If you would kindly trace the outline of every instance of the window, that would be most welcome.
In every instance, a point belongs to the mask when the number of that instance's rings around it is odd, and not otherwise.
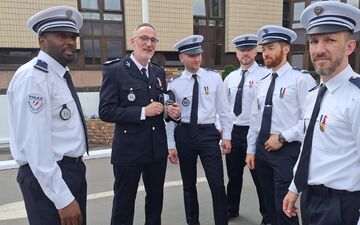
[[[82,57],[84,65],[99,65],[108,60],[124,56],[125,52],[125,36],[122,6],[123,0],[77,0],[81,2],[79,11],[81,12],[84,18],[83,26],[80,32],[81,36],[81,48],[83,51]]]
[[[205,0],[193,0],[193,15],[196,16],[206,16]]]
[[[294,4],[294,8],[293,21],[292,26],[293,30],[295,28],[300,28],[303,26],[300,23],[300,16],[303,11],[305,8],[305,2],[295,2]]]
[[[120,0],[105,0],[105,10],[116,10],[120,11],[121,9],[121,7]]]
[[[81,8],[88,9],[96,9],[100,8],[98,6],[98,1],[96,0],[81,0]]]
[[[211,0],[210,3],[211,3],[210,6],[210,17],[222,18],[224,17],[224,13],[223,8],[224,10],[224,4],[223,0]]]

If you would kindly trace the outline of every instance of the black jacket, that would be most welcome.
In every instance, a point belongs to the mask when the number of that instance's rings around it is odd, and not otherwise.
[[[152,63],[149,63],[149,78],[144,76],[129,56],[119,60],[114,60],[104,64],[103,71],[103,80],[100,92],[99,115],[101,120],[114,123],[116,124],[112,148],[112,157],[111,162],[115,165],[135,165],[157,161],[167,157],[167,143],[165,125],[162,115],[152,117],[148,117],[144,120],[140,120],[141,114],[141,109],[149,104],[153,101],[159,101],[159,95],[166,90],[165,72],[162,68]]]

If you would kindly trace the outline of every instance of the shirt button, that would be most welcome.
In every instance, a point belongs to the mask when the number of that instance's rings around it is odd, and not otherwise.
[[[153,102],[155,100],[152,99],[149,101]]]
[[[155,127],[152,127],[152,130],[155,130]]]
[[[125,133],[127,133],[127,130],[122,131]]]
[[[151,89],[151,85],[149,85],[149,89]]]

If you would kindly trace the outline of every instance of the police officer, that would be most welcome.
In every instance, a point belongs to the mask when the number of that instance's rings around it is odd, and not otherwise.
[[[128,225],[133,224],[135,200],[139,181],[142,174],[146,192],[145,213],[145,225],[160,225],[163,199],[163,189],[167,160],[167,140],[163,116],[164,106],[159,102],[159,98],[166,91],[165,74],[164,70],[157,65],[149,62],[155,51],[158,41],[155,29],[149,24],[144,23],[139,25],[135,30],[130,42],[134,50],[131,54],[122,59],[118,59],[105,63],[103,70],[103,81],[100,93],[99,116],[103,121],[115,123],[115,129],[111,161],[115,178],[114,189],[114,194],[111,224]],[[176,119],[180,116],[178,104],[168,105],[168,113],[171,118]]]
[[[228,218],[238,217],[243,180],[243,170],[244,170],[247,146],[247,136],[249,128],[251,105],[255,95],[256,86],[258,81],[270,73],[270,70],[257,64],[255,60],[257,53],[256,49],[258,40],[258,36],[254,34],[245,34],[235,37],[232,41],[236,48],[236,55],[240,64],[240,68],[232,72],[225,78],[224,83],[225,89],[227,93],[227,97],[230,105],[233,110],[233,127],[231,136],[232,151],[226,155],[226,163],[228,179],[227,190],[227,208]],[[266,224],[269,223],[268,213],[265,206],[261,191],[258,184],[258,177],[254,170],[250,170],[253,180],[255,184],[259,200],[260,211],[262,215],[262,224]]]
[[[180,60],[185,65],[185,70],[168,84],[168,89],[174,91],[176,100],[180,105],[182,118],[180,123],[174,128],[175,123],[171,122],[167,127],[169,151],[169,158],[172,163],[177,163],[177,153],[179,157],[181,175],[183,181],[184,199],[186,218],[186,222],[192,225],[199,224],[199,208],[197,196],[196,183],[197,174],[196,170],[197,158],[199,156],[201,160],[211,191],[213,202],[213,211],[216,225],[220,225],[227,224],[226,203],[226,197],[224,184],[222,159],[219,144],[220,139],[222,139],[223,154],[229,153],[231,149],[231,130],[232,116],[221,77],[217,72],[201,68],[202,52],[201,42],[203,41],[203,36],[199,35],[192,35],[177,42],[173,47],[178,50]],[[216,114],[218,114],[222,128],[222,134],[215,128]]]
[[[282,212],[282,201],[291,182],[293,176],[292,171],[298,156],[303,135],[302,117],[304,109],[304,100],[310,89],[315,86],[315,82],[309,73],[304,73],[291,67],[287,60],[287,56],[290,50],[290,43],[296,39],[296,33],[284,27],[272,25],[267,25],[259,29],[258,34],[263,51],[262,55],[266,66],[272,70],[270,74],[259,82],[252,107],[250,127],[248,138],[247,163],[250,169],[256,168],[259,178],[261,187],[267,206],[270,211],[271,225],[299,224],[297,217],[289,218]]]
[[[360,79],[359,74],[355,73],[349,64],[349,55],[356,49],[356,42],[353,35],[360,30],[360,10],[350,5],[339,2],[320,2],[308,6],[301,15],[301,22],[307,31],[309,39],[309,48],[311,59],[317,73],[321,75],[321,84],[311,91],[305,101],[305,113],[304,117],[306,132],[301,154],[294,170],[294,179],[284,200],[283,207],[285,213],[290,217],[297,215],[298,211],[294,204],[301,192],[301,212],[304,225],[312,224],[317,225],[354,225],[359,224],[360,210],[360,96]]]
[[[55,6],[39,12],[30,18],[27,23],[28,28],[37,35],[40,48],[38,56],[22,66],[17,70],[8,88],[7,94],[9,102],[10,148],[13,157],[20,166],[17,177],[23,196],[30,225],[47,224],[64,225],[75,225],[86,224],[86,209],[87,187],[85,176],[85,166],[81,159],[82,156],[87,149],[87,140],[86,127],[80,103],[70,76],[68,65],[74,59],[76,52],[76,40],[83,22],[81,15],[76,9],[66,6]]]

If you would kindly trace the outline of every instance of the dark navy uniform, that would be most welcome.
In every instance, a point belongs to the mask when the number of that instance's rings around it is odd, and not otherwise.
[[[165,89],[165,73],[163,69],[156,65],[151,63],[148,64],[148,78],[141,72],[129,55],[124,58],[105,63],[103,70],[103,81],[100,93],[99,116],[103,121],[115,123],[115,130],[112,148],[112,153],[111,162],[114,167],[115,182],[114,187],[114,197],[112,217],[112,224],[132,224],[134,211],[134,204],[140,175],[142,175],[147,196],[145,205],[146,217],[145,224],[160,224],[160,218],[162,209],[163,195],[163,187],[165,175],[167,159],[167,143],[165,127],[163,115],[151,117],[141,118],[142,108],[154,101],[159,101],[159,96]]]

